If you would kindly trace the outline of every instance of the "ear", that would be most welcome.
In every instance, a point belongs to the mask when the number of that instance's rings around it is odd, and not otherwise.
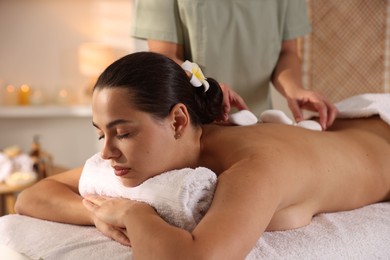
[[[171,110],[169,114],[169,118],[170,118],[172,129],[174,130],[175,134],[175,138],[177,139],[181,137],[187,128],[190,124],[190,117],[187,109],[185,105],[181,103],[177,103]]]

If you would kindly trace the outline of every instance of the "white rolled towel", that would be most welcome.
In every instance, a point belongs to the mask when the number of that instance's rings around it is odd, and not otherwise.
[[[109,196],[110,197],[121,197],[144,202],[152,206],[163,219],[172,225],[192,231],[207,211],[212,201],[217,179],[216,174],[209,169],[203,167],[199,167],[195,169],[187,168],[165,172],[147,180],[141,184],[135,187],[125,187],[122,183],[119,177],[115,175],[109,161],[102,159],[99,154],[95,154],[85,163],[79,183],[79,191],[82,197],[89,194]]]
[[[335,104],[339,111],[338,118],[356,118],[369,117],[375,115],[379,115],[382,120],[390,124],[390,93],[367,93],[365,94],[360,94],[346,99],[339,102]]]

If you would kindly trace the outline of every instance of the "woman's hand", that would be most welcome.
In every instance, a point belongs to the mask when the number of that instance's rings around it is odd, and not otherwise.
[[[303,115],[301,110],[304,109],[315,112],[318,112],[319,118],[319,122],[324,130],[331,126],[336,118],[338,111],[336,107],[324,97],[318,93],[313,91],[302,89],[298,89],[291,95],[287,95],[286,100],[287,98],[288,105],[294,117],[297,122],[304,120]]]
[[[101,196],[86,196],[83,201],[83,204],[87,210],[91,212],[96,228],[106,236],[122,244],[127,246],[131,246],[123,220],[127,211],[129,207],[136,202],[130,200],[118,198],[112,198]]]
[[[126,246],[131,246],[130,240],[129,239],[127,235],[127,232],[125,228],[122,228],[116,227],[107,223],[103,221],[98,218],[95,218],[94,222],[96,227],[101,233],[110,238]]]

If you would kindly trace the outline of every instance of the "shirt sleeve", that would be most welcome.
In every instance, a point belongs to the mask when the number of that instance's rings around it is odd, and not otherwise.
[[[183,42],[182,27],[178,10],[177,0],[135,0],[131,29],[131,35],[136,38],[145,39],[149,39],[165,41],[182,44]]]
[[[287,40],[297,38],[305,35],[311,31],[311,26],[308,19],[307,8],[306,0],[289,0],[287,6],[285,23],[283,35],[283,40]]]

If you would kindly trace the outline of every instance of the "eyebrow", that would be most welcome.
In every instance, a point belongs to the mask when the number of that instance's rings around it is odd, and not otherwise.
[[[110,122],[106,125],[106,128],[109,129],[121,124],[124,124],[131,123],[131,121],[122,119],[116,119],[118,120],[114,120]],[[98,125],[93,122],[92,121],[92,125],[97,128],[100,129]]]

